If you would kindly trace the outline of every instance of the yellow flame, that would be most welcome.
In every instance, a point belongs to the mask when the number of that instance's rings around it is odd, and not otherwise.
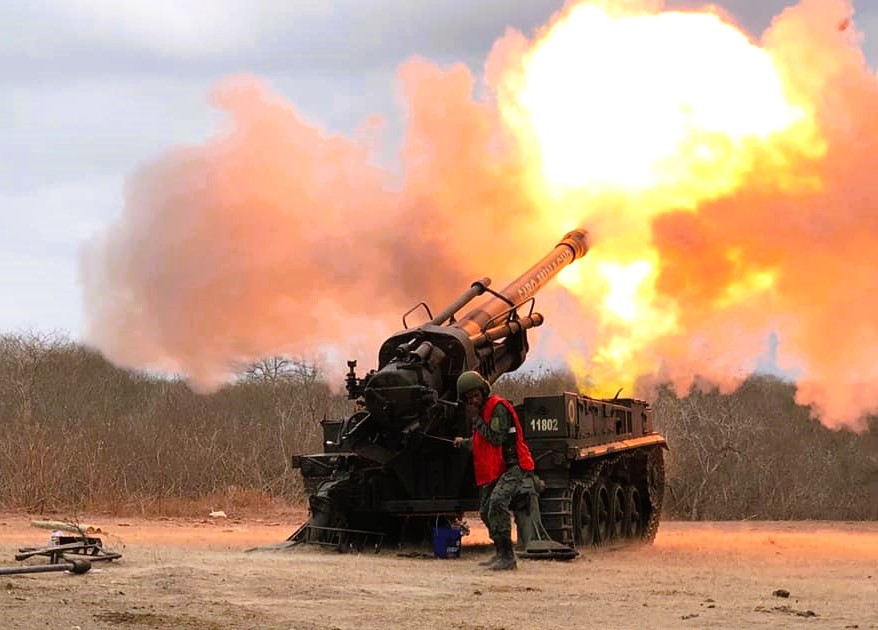
[[[498,92],[498,103],[505,121],[536,158],[531,176],[532,190],[550,224],[612,225],[606,232],[622,229],[626,234],[598,234],[587,266],[575,266],[561,274],[561,282],[586,305],[601,305],[596,315],[601,338],[588,357],[571,357],[571,365],[591,390],[608,393],[620,386],[631,387],[638,375],[656,368],[639,351],[657,337],[676,330],[676,305],[656,299],[659,255],[650,245],[650,218],[672,209],[697,210],[699,203],[734,191],[745,179],[769,164],[772,180],[789,189],[815,188],[820,183],[794,172],[787,163],[790,155],[817,157],[825,151],[813,114],[787,87],[771,55],[713,12],[660,12],[654,2],[596,0],[575,5],[553,24],[525,55],[519,68],[506,74]],[[767,270],[749,270],[746,276],[727,288],[722,300],[737,301],[773,286],[774,276]]]
[[[712,13],[654,12],[625,12],[604,2],[578,4],[531,50],[524,63],[524,69],[501,107],[508,121],[537,146],[544,180],[555,193],[571,189],[640,191],[686,187],[690,203],[731,190],[752,162],[749,142],[758,141],[807,121],[807,112],[788,99],[781,78],[769,53],[748,41],[744,35]]]
[[[726,307],[741,303],[758,295],[763,294],[775,286],[776,280],[776,272],[769,270],[762,270],[748,273],[737,281],[732,283],[725,287],[724,294],[716,302],[716,306],[721,307]]]
[[[631,393],[638,376],[648,369],[656,369],[656,365],[644,365],[644,358],[639,356],[639,349],[656,336],[673,333],[677,326],[676,313],[672,305],[660,306],[656,298],[655,283],[657,276],[656,259],[639,259],[626,263],[604,260],[604,251],[598,251],[591,262],[596,281],[586,283],[580,278],[564,277],[561,282],[585,303],[598,303],[602,306],[596,314],[602,336],[592,353],[590,364],[579,357],[570,357],[569,361],[578,377],[583,389],[594,395],[612,396],[620,386]]]
[[[607,311],[622,320],[628,323],[634,322],[638,315],[639,288],[652,272],[652,267],[649,262],[640,260],[626,265],[622,265],[615,263],[601,263],[598,268],[599,272],[607,279],[609,286],[609,291],[605,298],[604,305]]]

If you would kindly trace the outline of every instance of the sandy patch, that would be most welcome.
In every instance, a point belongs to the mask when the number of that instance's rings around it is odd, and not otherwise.
[[[106,566],[98,564],[86,575],[49,574],[0,577],[0,609],[8,628],[333,628],[580,628],[595,627],[630,628],[793,627],[878,628],[878,523],[663,523],[654,547],[596,549],[569,563],[521,561],[518,572],[490,573],[477,565],[485,551],[468,546],[459,561],[400,557],[393,549],[377,554],[342,554],[320,550],[251,554],[242,552],[248,547],[283,540],[296,524],[274,520],[153,520],[93,517],[84,519],[107,530],[104,543],[122,548],[124,559]],[[30,528],[26,516],[0,516],[0,555],[9,566],[16,547],[48,539],[47,531]],[[790,593],[786,598],[771,594],[780,588]]]

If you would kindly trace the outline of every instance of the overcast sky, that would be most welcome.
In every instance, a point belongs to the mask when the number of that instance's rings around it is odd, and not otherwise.
[[[398,64],[415,53],[441,63],[465,61],[477,74],[493,41],[510,25],[529,34],[563,4],[563,0],[156,0],[141,2],[108,0],[3,0],[0,4],[0,332],[63,330],[77,336],[83,327],[77,278],[79,245],[120,214],[124,179],[140,164],[172,146],[202,140],[215,130],[216,114],[206,103],[207,90],[222,76],[245,71],[264,77],[313,121],[333,131],[350,132],[367,114],[378,113],[398,122],[401,116],[395,106],[393,74]],[[728,9],[757,37],[777,12],[793,2],[785,0],[714,0]],[[866,34],[865,49],[872,68],[878,67],[878,0],[855,1],[857,27]],[[705,3],[691,0],[666,3],[670,6],[698,7]]]

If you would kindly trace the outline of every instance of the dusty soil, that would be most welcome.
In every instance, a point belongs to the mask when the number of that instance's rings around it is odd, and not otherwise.
[[[0,628],[178,628],[199,629],[244,628],[448,628],[471,629],[528,628],[690,628],[787,627],[878,628],[878,523],[663,523],[654,546],[593,550],[571,562],[520,561],[517,572],[489,572],[476,565],[488,553],[484,547],[466,546],[459,561],[400,556],[394,549],[377,554],[342,554],[318,549],[278,553],[243,553],[248,547],[284,540],[296,523],[262,520],[140,520],[96,516],[82,520],[103,527],[105,545],[123,551],[122,560],[99,564],[82,577],[60,573],[0,577]],[[29,517],[0,514],[0,564],[9,565],[18,546],[44,543],[50,532],[29,527]],[[484,531],[475,525],[470,540],[484,541]],[[772,595],[778,588],[790,592],[787,598]]]

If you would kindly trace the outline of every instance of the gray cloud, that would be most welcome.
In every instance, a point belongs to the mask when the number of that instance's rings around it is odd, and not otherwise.
[[[207,80],[185,82],[164,78],[137,79],[121,78],[111,81],[88,78],[74,83],[17,85],[8,89],[11,98],[0,100],[0,134],[5,139],[0,148],[0,159],[6,165],[0,172],[0,191],[17,192],[74,182],[100,174],[128,172],[149,154],[168,144],[196,140],[207,132],[211,119],[204,103],[204,94],[211,82]]]
[[[103,227],[109,218],[118,211],[117,176],[110,175],[101,177],[87,177],[65,183],[48,182],[43,186],[20,192],[0,192],[0,331],[27,329],[79,331],[81,324],[81,312],[79,290],[77,286],[79,244]]]
[[[739,24],[749,31],[752,35],[757,36],[768,27],[773,17],[780,13],[784,8],[796,4],[796,0],[720,0],[719,2],[713,3],[723,8],[737,20]],[[696,9],[709,4],[701,0],[668,0],[665,6],[676,9]]]
[[[530,32],[563,6],[564,0],[482,0],[475,2],[388,0],[353,0],[280,2],[235,0],[189,0],[184,3],[158,0],[148,3],[123,3],[106,0],[38,0],[26,3],[2,3],[0,11],[0,80],[19,82],[141,75],[188,78],[245,70],[261,73],[345,77],[393,66],[414,53],[443,62],[462,61],[478,65],[493,42],[508,25]],[[754,35],[758,35],[783,8],[796,3],[792,0],[725,0],[718,2]],[[862,24],[874,25],[878,8],[863,0],[855,4]],[[702,0],[667,0],[668,8],[696,8],[708,4]]]
[[[251,3],[235,0],[142,3],[44,1],[30,4],[8,3],[0,7],[0,24],[16,25],[0,43],[0,65],[4,79],[22,81],[133,74],[157,74],[188,78],[245,69],[257,72],[344,76],[396,64],[414,53],[444,61],[473,61],[484,55],[493,40],[509,25],[530,31],[563,5],[563,0],[453,2],[392,0],[342,0],[330,3],[308,2],[273,2]]]
[[[244,70],[264,76],[311,120],[332,130],[348,132],[366,115],[382,112],[390,119],[389,137],[398,137],[402,121],[395,108],[393,74],[398,64],[415,53],[442,63],[462,61],[478,72],[491,45],[509,25],[530,33],[563,5],[563,0],[419,0],[277,0],[152,0],[148,2],[119,2],[115,0],[33,0],[0,4],[0,233],[0,331],[28,324],[79,331],[78,294],[74,280],[79,243],[118,214],[125,177],[139,164],[170,146],[198,141],[215,130],[216,115],[204,100],[207,90],[219,77]],[[786,0],[720,0],[745,28],[757,36],[783,7],[794,3]],[[864,47],[873,65],[878,65],[878,5],[864,0],[856,2],[858,26],[867,34]],[[687,8],[706,4],[695,0],[671,0],[668,6]]]

